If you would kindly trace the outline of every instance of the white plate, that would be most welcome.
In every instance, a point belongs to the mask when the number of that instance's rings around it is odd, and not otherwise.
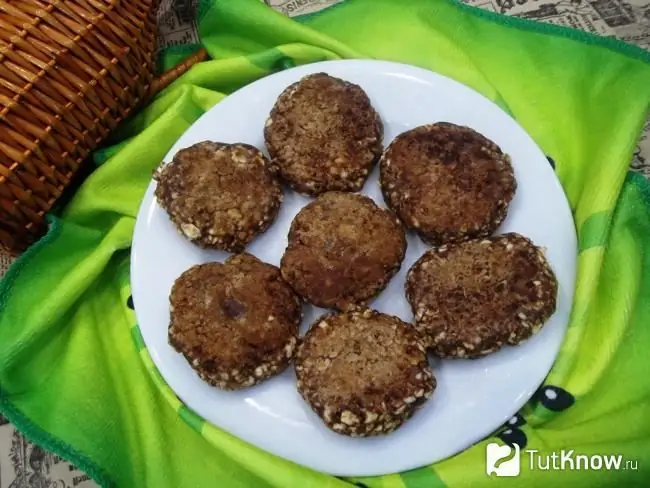
[[[559,281],[558,310],[538,335],[519,347],[509,347],[484,359],[435,362],[433,368],[439,384],[432,399],[398,431],[385,437],[353,439],[330,432],[302,400],[296,390],[293,369],[252,389],[239,392],[224,392],[207,385],[193,371],[185,360],[167,344],[168,298],[172,284],[181,273],[194,264],[225,259],[227,254],[202,250],[181,238],[153,197],[155,182],[150,183],[138,215],[133,243],[131,277],[136,314],[147,347],[162,376],[187,406],[216,426],[264,450],[313,469],[337,475],[358,476],[387,474],[418,467],[452,456],[485,437],[514,414],[528,400],[546,376],[562,343],[571,307],[575,276],[577,245],[572,217],[565,195],[544,154],[516,122],[488,99],[459,83],[429,71],[395,63],[371,61],[332,61],[298,67],[263,78],[233,93],[201,117],[177,142],[164,160],[169,161],[178,150],[200,141],[245,142],[264,150],[263,126],[273,104],[283,88],[310,73],[323,71],[361,85],[384,121],[386,146],[397,134],[422,124],[443,121],[466,125],[490,138],[512,157],[518,188],[507,219],[499,232],[517,231],[544,248]],[[247,250],[270,264],[279,265],[291,219],[310,200],[286,189],[284,202],[275,224],[249,246]],[[409,321],[413,318],[403,292],[405,273],[427,247],[410,234],[406,258],[399,273],[371,306]],[[362,191],[383,205],[375,169]],[[303,329],[323,310],[306,307]]]

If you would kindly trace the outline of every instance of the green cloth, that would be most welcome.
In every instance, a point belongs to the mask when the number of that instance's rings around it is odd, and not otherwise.
[[[59,217],[52,216],[49,233],[25,253],[0,284],[0,411],[30,438],[71,461],[105,486],[133,487],[322,488],[351,486],[352,481],[375,488],[479,487],[495,481],[525,487],[572,486],[590,488],[619,484],[626,487],[645,486],[650,478],[650,300],[650,186],[641,176],[626,172],[650,102],[650,55],[631,46],[573,31],[485,13],[445,0],[350,0],[322,12],[292,21],[256,0],[202,0],[198,13],[201,41],[213,59],[200,64],[159,95],[151,105],[112,135],[111,147],[95,154],[97,167]],[[129,252],[136,213],[153,171],[178,137],[203,113],[235,89],[277,70],[321,60],[359,57],[393,60],[421,66],[456,79],[489,97],[514,116],[551,158],[572,206],[580,243],[577,287],[571,321],[563,348],[547,380],[513,424],[453,458],[414,471],[375,478],[344,480],[317,473],[274,457],[212,427],[180,403],[152,366],[129,306]],[[485,444],[498,438],[544,452],[572,449],[581,454],[620,454],[638,463],[636,471],[529,471],[524,463],[520,478],[488,478],[485,472]],[[167,67],[181,58],[172,51],[160,63]]]

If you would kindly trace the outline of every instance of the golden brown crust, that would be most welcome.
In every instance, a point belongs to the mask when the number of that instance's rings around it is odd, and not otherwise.
[[[413,328],[397,318],[368,309],[351,312],[324,315],[313,324],[302,341],[296,354],[295,363],[299,393],[330,429],[341,434],[353,436],[370,436],[390,433],[396,429],[432,396],[436,383],[430,368],[425,350]]]
[[[158,202],[166,211],[182,235],[204,247],[239,253],[257,235],[265,231],[275,219],[282,201],[282,188],[270,163],[258,149],[246,144],[228,144],[209,142],[201,142],[178,152],[170,163],[162,167],[155,176],[158,183],[155,193]]]
[[[508,234],[435,248],[425,253],[407,273],[406,294],[415,316],[416,329],[420,332],[426,345],[439,357],[480,357],[500,349],[505,344],[516,345],[530,337],[540,329],[556,309],[557,281],[542,251],[528,239],[518,234]]]
[[[285,89],[276,102],[266,123],[264,133],[268,151],[282,178],[296,191],[313,196],[332,190],[347,191],[358,191],[363,187],[368,175],[382,153],[383,126],[367,95],[359,86],[322,73],[307,76]]]
[[[448,123],[436,123],[415,128],[396,137],[384,153],[380,162],[380,185],[387,205],[397,214],[407,227],[416,231],[425,242],[434,245],[487,236],[493,233],[505,218],[509,205],[516,191],[516,183],[509,157],[503,154],[497,145],[472,129]]]
[[[302,316],[300,299],[282,279],[277,268],[261,261],[249,254],[244,253],[230,257],[225,264],[211,263],[194,266],[181,275],[174,284],[170,298],[171,323],[169,329],[169,341],[174,348],[185,356],[189,363],[206,382],[223,389],[237,389],[251,386],[283,371],[292,359],[298,340],[298,329]]]
[[[281,260],[281,274],[297,293],[313,304],[322,307],[344,310],[365,304],[382,290],[399,269],[405,254],[406,242],[404,230],[396,217],[386,210],[379,207],[369,198],[363,195],[338,192],[329,192],[322,195],[302,209],[291,224],[288,239],[288,246]]]

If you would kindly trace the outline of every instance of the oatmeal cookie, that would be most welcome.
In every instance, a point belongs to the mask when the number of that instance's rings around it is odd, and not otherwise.
[[[340,434],[357,437],[387,434],[398,428],[422,405],[431,397],[436,386],[436,381],[430,368],[425,350],[413,328],[397,318],[368,309],[351,312],[325,315],[316,321],[309,330],[298,349],[295,362],[299,393],[329,428]]]
[[[184,355],[192,367],[208,383],[223,389],[232,390],[251,386],[283,371],[292,360],[298,341],[298,329],[302,316],[300,299],[282,279],[276,267],[265,263],[250,254],[244,253],[230,257],[224,264],[215,262],[194,266],[181,275],[174,284],[170,299],[170,312],[169,343],[180,353]]]
[[[371,198],[362,195],[340,192],[329,192],[322,195],[303,208],[293,220],[288,237],[288,246],[281,260],[281,274],[298,294],[316,306],[344,310],[365,304],[382,290],[399,269],[404,258],[406,247],[405,232],[397,218],[388,211],[377,206]]]
[[[313,196],[329,191],[359,191],[363,186],[369,174],[382,152],[383,126],[367,95],[359,86],[323,73],[318,73],[307,76],[285,89],[276,102],[265,125],[264,133],[268,151],[281,176],[292,188],[301,193]]]
[[[515,195],[516,183],[510,159],[497,145],[472,129],[448,123],[436,123],[415,128],[396,137],[384,153],[380,162],[380,185],[387,205],[395,212],[408,228],[417,232],[424,242],[434,245],[455,242],[491,235],[506,217],[509,204]]]
[[[516,233],[509,234],[443,246],[429,250],[408,271],[406,283],[406,295],[415,316],[415,327],[421,334],[426,345],[439,357],[475,358],[486,355],[499,349],[504,345],[517,345],[539,331],[556,309],[557,281],[542,251],[528,239]]]
[[[277,216],[283,197],[282,189],[275,171],[267,159],[258,149],[246,144],[227,144],[211,142],[201,142],[178,152],[170,163],[162,167],[155,175],[157,183],[155,195],[160,205],[166,211],[181,234],[203,247],[232,252],[241,252],[253,238],[267,229]]]

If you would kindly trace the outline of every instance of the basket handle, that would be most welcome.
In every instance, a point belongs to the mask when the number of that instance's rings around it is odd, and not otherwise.
[[[151,98],[165,88],[187,71],[194,65],[205,60],[208,56],[207,52],[203,47],[201,49],[187,58],[182,62],[153,80],[148,93],[147,98]]]

